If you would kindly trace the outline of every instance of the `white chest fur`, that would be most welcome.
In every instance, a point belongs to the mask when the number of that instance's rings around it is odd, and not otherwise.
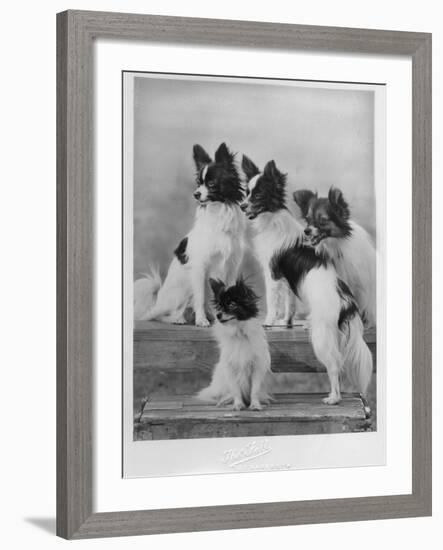
[[[263,266],[268,265],[273,255],[279,250],[290,247],[302,235],[303,231],[302,227],[292,215],[292,214],[285,209],[275,213],[265,213],[260,215],[253,223],[253,238],[254,250],[257,258]]]
[[[191,263],[200,259],[204,258],[208,265],[216,257],[222,262],[226,262],[230,260],[232,256],[242,256],[245,246],[245,230],[246,226],[245,217],[238,205],[227,205],[223,203],[211,203],[206,206],[198,209],[194,226],[188,235],[188,251]]]

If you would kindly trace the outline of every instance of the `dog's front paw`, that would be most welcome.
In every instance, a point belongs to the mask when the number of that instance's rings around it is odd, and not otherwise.
[[[172,320],[172,324],[181,325],[186,324],[186,318],[185,320],[184,316],[180,316]]]
[[[279,326],[286,327],[291,326],[292,322],[285,319],[279,319],[273,322],[275,326]]]
[[[239,411],[245,409],[245,405],[242,401],[236,400],[235,399],[232,409],[235,411]]]
[[[265,328],[267,326],[273,326],[275,323],[275,318],[273,317],[266,317],[263,324],[264,324]]]
[[[259,401],[252,400],[249,409],[255,411],[259,411],[263,409],[263,408]]]
[[[196,317],[195,325],[201,327],[209,327],[210,325],[210,323],[207,318],[203,316],[204,317]]]
[[[341,397],[339,396],[330,394],[328,397],[322,399],[323,403],[327,404],[328,405],[336,405],[341,401]]]

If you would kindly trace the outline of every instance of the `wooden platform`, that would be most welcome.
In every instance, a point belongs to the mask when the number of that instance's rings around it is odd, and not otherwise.
[[[218,358],[217,346],[210,329],[187,325],[172,325],[163,323],[147,321],[136,321],[134,335],[134,368],[165,369],[171,368],[182,372],[196,369],[202,373],[211,372]],[[301,321],[293,328],[275,327],[266,330],[272,359],[272,371],[277,372],[296,373],[305,372],[325,372],[325,368],[317,360],[313,352],[309,337],[308,326],[306,322]],[[376,335],[375,330],[367,330],[365,334],[365,339],[375,358],[376,352]]]
[[[219,407],[202,403],[191,396],[181,396],[177,398],[154,398],[146,403],[141,414],[135,420],[135,436],[137,440],[224,437],[287,435],[322,433],[343,433],[369,430],[371,423],[370,414],[359,394],[345,394],[341,403],[336,406],[329,406],[322,403],[322,399],[326,394],[308,394],[277,394],[272,404],[259,411],[233,411],[230,406]]]
[[[364,401],[356,394],[348,394],[339,406],[325,406],[320,399],[327,394],[314,392],[326,392],[329,386],[325,368],[316,360],[310,342],[307,322],[300,322],[292,328],[276,327],[266,330],[271,354],[272,368],[276,380],[281,382],[274,391],[287,393],[278,395],[274,403],[262,411],[245,411],[235,412],[227,407],[219,408],[196,401],[192,396],[209,384],[213,368],[217,361],[219,353],[211,329],[185,325],[172,325],[156,322],[139,321],[135,323],[133,348],[134,366],[134,439],[164,439],[272,435],[290,435],[298,433],[336,433],[374,429],[374,416],[369,419]],[[375,369],[376,347],[376,331],[366,331],[365,338],[373,354]],[[375,396],[375,376],[372,389]]]

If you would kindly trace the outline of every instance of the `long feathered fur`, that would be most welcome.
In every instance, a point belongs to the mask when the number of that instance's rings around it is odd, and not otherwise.
[[[268,314],[273,305],[276,290],[284,281],[300,299],[307,309],[311,328],[310,336],[314,352],[319,361],[326,367],[331,385],[330,395],[324,400],[327,404],[337,404],[341,398],[339,376],[345,369],[359,393],[366,394],[372,374],[372,356],[363,338],[363,326],[358,310],[358,306],[346,283],[340,280],[333,262],[325,255],[318,254],[311,248],[305,247],[303,243],[303,226],[284,208],[269,211],[261,201],[261,178],[259,174],[250,179],[246,213],[250,212],[254,231],[253,243],[255,252],[264,272],[266,287]],[[281,188],[282,181],[279,177],[277,188]]]
[[[333,262],[340,278],[349,286],[357,301],[363,320],[367,326],[376,326],[376,251],[371,238],[367,231],[352,219],[351,210],[340,189],[331,186],[327,197],[321,197],[309,190],[299,190],[293,193],[293,198],[300,208],[300,212],[307,224],[304,230],[307,238],[318,254],[328,256]]]
[[[214,304],[217,314],[213,332],[218,344],[220,352],[220,358],[214,369],[211,384],[199,393],[198,397],[203,400],[223,404],[232,402],[234,410],[239,410],[247,406],[254,411],[262,408],[262,404],[269,401],[268,387],[270,374],[270,356],[267,339],[261,323],[257,319],[258,311],[258,298],[253,289],[246,284],[241,277],[234,285],[226,287],[223,281],[216,279],[210,279],[210,283],[214,296]]]
[[[239,205],[243,195],[241,183],[234,161],[234,156],[230,151],[223,142],[215,152],[215,163],[200,145],[194,145],[193,156],[197,171],[196,181],[197,187],[193,196],[199,202],[193,228],[180,242],[174,251],[175,255],[170,265],[164,282],[158,287],[159,277],[148,276],[144,282],[138,283],[134,293],[135,300],[134,313],[136,319],[153,320],[179,324],[185,323],[185,312],[189,305],[193,307],[195,314],[195,324],[203,327],[208,326],[211,307],[208,297],[208,281],[210,277],[219,277],[229,283],[235,281],[242,261],[245,247],[245,220]]]
[[[238,205],[230,205],[218,202],[213,202],[204,207],[198,207],[193,229],[187,234],[187,246],[184,252],[188,260],[183,264],[177,256],[173,258],[166,277],[159,290],[154,284],[146,285],[151,294],[142,300],[153,305],[144,310],[139,319],[160,321],[181,324],[185,322],[184,314],[187,307],[192,306],[195,302],[195,294],[201,289],[204,296],[203,310],[194,307],[196,314],[196,325],[209,326],[206,315],[210,308],[207,283],[209,277],[220,278],[230,283],[235,282],[245,249],[245,219]],[[137,303],[137,313],[142,309]],[[154,295],[157,291],[156,300]]]
[[[198,398],[202,400],[216,403],[220,405],[232,403],[234,409],[239,410],[247,406],[254,410],[260,410],[263,403],[269,402],[270,398],[269,388],[271,371],[270,366],[271,362],[267,339],[263,327],[257,319],[251,319],[246,321],[239,321],[225,325],[217,322],[213,328],[213,333],[217,341],[220,352],[219,360],[214,369],[212,379],[209,386],[200,391]]]
[[[350,219],[351,235],[345,239],[327,238],[320,242],[316,248],[320,254],[327,254],[333,261],[339,277],[348,284],[357,301],[362,316],[367,326],[376,326],[376,305],[377,301],[376,290],[376,252],[371,238],[365,229]]]

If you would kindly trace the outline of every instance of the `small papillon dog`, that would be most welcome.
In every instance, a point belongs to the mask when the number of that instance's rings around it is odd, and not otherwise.
[[[263,404],[269,402],[270,397],[268,393],[271,371],[270,366],[271,362],[268,344],[263,327],[257,318],[258,314],[258,298],[254,291],[240,278],[233,286],[227,286],[220,280],[211,279],[210,283],[214,296],[214,304],[216,312],[216,320],[213,329],[220,351],[220,358],[214,370],[210,385],[198,393],[198,398],[204,401],[214,402],[219,405],[232,404],[234,410],[240,410],[247,407],[252,410],[261,410]]]
[[[347,284],[339,278],[333,262],[328,256],[319,254],[312,248],[303,244],[303,227],[288,210],[285,203],[286,185],[286,175],[279,171],[274,161],[268,162],[262,173],[249,158],[243,157],[242,167],[248,181],[247,195],[243,204],[244,211],[253,224],[253,246],[264,271],[268,308],[273,308],[272,299],[276,287],[284,282],[301,301],[308,311],[310,322],[310,335],[314,352],[319,361],[327,368],[331,389],[324,402],[331,405],[339,403],[341,399],[339,376],[343,369],[360,393],[366,394],[371,379],[373,366],[371,353],[363,338],[363,325],[356,302]]]
[[[223,142],[217,149],[213,160],[200,145],[194,145],[193,156],[196,167],[196,188],[193,195],[198,204],[193,228],[180,242],[174,252],[174,257],[169,267],[167,275],[163,283],[158,273],[154,272],[150,273],[134,285],[134,312],[143,320],[159,320],[165,322],[180,324],[185,323],[185,309],[191,305],[195,313],[195,325],[203,327],[209,326],[210,307],[208,282],[210,277],[223,279],[228,285],[235,282],[244,255],[246,222],[239,205],[243,198],[243,188],[234,161],[234,156]]]
[[[356,299],[361,315],[366,326],[376,326],[376,252],[370,236],[365,229],[351,219],[350,208],[342,193],[339,189],[332,187],[329,192],[327,197],[318,197],[317,193],[307,190],[300,190],[293,193],[293,198],[299,207],[306,224],[304,231],[306,242],[312,245],[319,256],[328,256],[333,262],[340,278],[348,285]]]

